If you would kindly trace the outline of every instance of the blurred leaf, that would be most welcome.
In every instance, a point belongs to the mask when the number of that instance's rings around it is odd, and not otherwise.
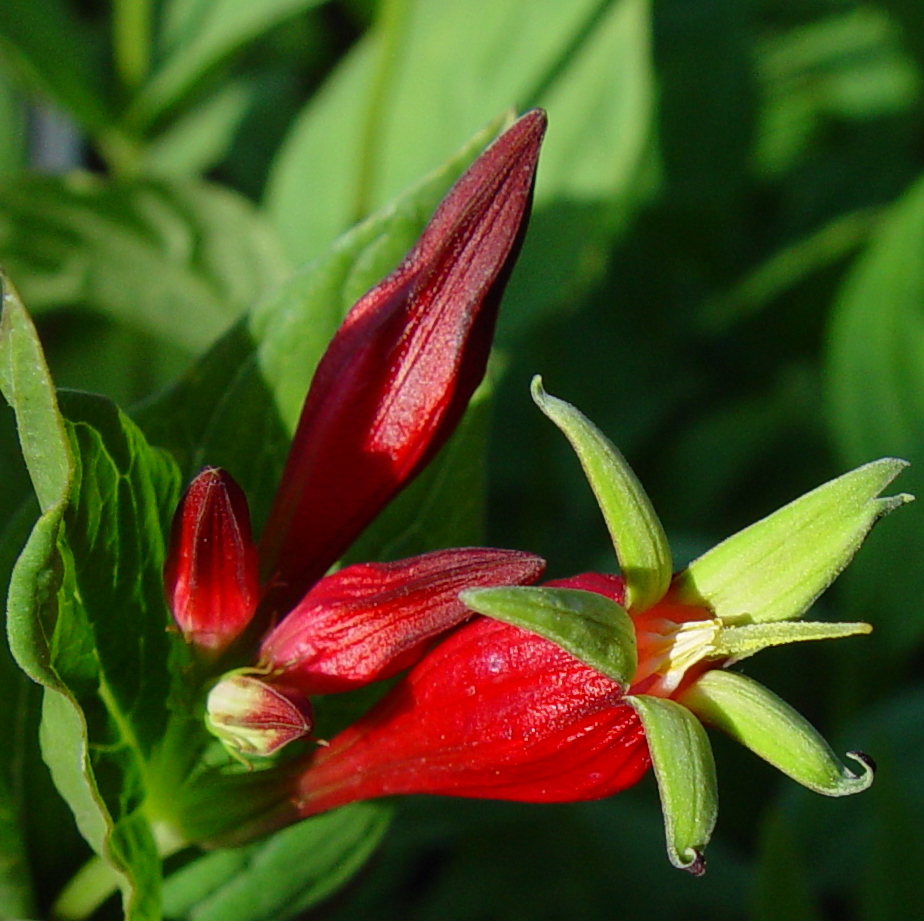
[[[324,1],[322,0],[235,0],[169,0],[165,5],[159,47],[162,62],[134,102],[128,118],[136,124],[146,125],[172,106],[178,104],[213,67],[275,25]]]
[[[865,242],[877,225],[881,213],[879,209],[864,209],[841,215],[809,235],[781,249],[751,272],[727,293],[705,302],[701,310],[702,325],[710,332],[722,332],[729,326],[758,312],[810,275],[844,258]]]
[[[843,285],[832,315],[827,365],[829,402],[837,444],[847,463],[889,452],[913,462],[903,479],[902,487],[924,499],[924,250],[924,179],[913,185],[889,213]],[[853,615],[861,613],[876,626],[876,633],[893,655],[908,649],[924,637],[924,614],[919,603],[924,591],[924,568],[916,563],[924,557],[924,507],[919,501],[872,535],[869,545],[852,569],[845,601]]]
[[[4,73],[0,70],[0,179],[15,172],[24,165],[26,156],[26,115],[25,106]]]
[[[98,132],[109,127],[114,118],[103,89],[100,49],[91,33],[73,13],[65,0],[44,0],[39,4],[26,0],[5,0],[0,6],[0,50],[11,63],[35,88],[48,95],[69,112],[89,131]]]
[[[770,813],[763,822],[760,840],[760,856],[755,884],[754,911],[754,921],[823,921],[816,908],[816,901],[810,887],[810,874],[789,817],[777,810]]]
[[[639,171],[647,151],[653,93],[649,57],[648,4],[643,0],[582,0],[564,5],[553,0],[482,0],[461,5],[422,0],[401,16],[386,16],[377,30],[350,53],[300,117],[273,168],[267,192],[268,205],[293,257],[306,258],[320,253],[337,234],[431,168],[488,119],[511,107],[547,106],[551,123],[539,171],[533,227],[516,283],[530,286],[512,300],[537,311],[556,302],[601,268],[608,239],[640,192]]]
[[[203,856],[171,876],[164,885],[165,918],[188,921],[282,921],[306,911],[338,888],[368,860],[389,825],[390,810],[379,803],[359,803],[304,821],[275,835],[268,840],[242,848],[224,850]]]
[[[174,120],[146,145],[142,153],[141,168],[146,175],[170,177],[192,177],[207,171],[225,156],[243,119],[253,102],[256,90],[252,82],[241,80],[232,80],[223,83],[211,94]]]
[[[806,152],[812,137],[828,118],[871,119],[910,108],[921,95],[921,76],[914,63],[900,48],[901,32],[884,12],[871,6],[861,6],[790,30],[763,42],[758,47],[758,73],[765,97],[756,158],[758,169],[765,174],[780,173]]]
[[[87,306],[191,351],[201,350],[228,328],[235,318],[284,276],[286,266],[273,235],[246,201],[229,191],[199,182],[105,184],[90,175],[76,174],[65,178],[32,176],[0,184],[0,258],[35,311],[62,306]]]
[[[874,756],[878,764],[877,779],[869,791],[858,797],[832,801],[791,786],[776,808],[781,817],[774,820],[786,824],[791,847],[810,871],[811,883],[821,904],[837,903],[846,906],[859,921],[889,921],[906,917],[908,905],[919,904],[924,896],[924,881],[919,874],[907,871],[924,857],[919,829],[924,821],[924,792],[920,783],[921,766],[924,762],[924,737],[919,730],[924,720],[924,689],[919,684],[870,709],[850,723],[837,746],[858,747]],[[788,898],[783,880],[772,895],[774,900]]]

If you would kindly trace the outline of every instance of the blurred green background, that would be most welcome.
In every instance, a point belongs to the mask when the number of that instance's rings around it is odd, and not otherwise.
[[[36,317],[58,385],[101,391],[130,406],[157,392],[296,267],[325,252],[338,235],[435,168],[504,109],[544,105],[550,117],[530,233],[502,311],[490,451],[486,541],[544,554],[552,577],[616,566],[594,501],[565,442],[528,399],[531,374],[590,416],[627,454],[665,522],[679,566],[714,542],[841,471],[887,454],[913,461],[897,488],[924,497],[924,4],[916,0],[343,0],[4,0],[0,7],[0,260]],[[479,921],[578,919],[906,919],[923,903],[924,743],[924,505],[919,501],[881,525],[814,614],[874,623],[873,636],[767,653],[746,669],[814,720],[839,750],[862,748],[881,768],[872,791],[849,801],[827,801],[803,791],[721,738],[715,739],[722,805],[706,878],[691,880],[667,866],[653,781],[603,804],[551,807],[414,799],[403,802],[385,843],[367,869],[311,918]],[[16,780],[41,790],[42,809],[28,818],[28,859],[53,890],[83,859],[82,846],[46,778]],[[9,411],[0,413],[0,519],[13,534],[29,490]],[[34,692],[2,669],[5,699]],[[0,753],[7,768],[19,745]]]

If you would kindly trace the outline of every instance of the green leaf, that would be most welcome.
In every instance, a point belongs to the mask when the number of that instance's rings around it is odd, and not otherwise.
[[[179,491],[175,466],[165,455],[147,446],[137,428],[107,401],[80,394],[67,394],[65,415],[60,414],[35,331],[13,290],[4,284],[3,315],[0,325],[0,387],[16,413],[25,457],[42,510],[11,577],[7,622],[11,649],[22,670],[46,688],[41,729],[43,753],[57,787],[70,806],[85,839],[121,874],[127,918],[145,919],[158,917],[160,862],[143,805],[146,790],[145,763],[163,734],[169,691],[167,616],[162,585],[165,528]]]
[[[14,173],[25,165],[26,159],[26,108],[24,102],[16,92],[4,73],[0,72],[0,136],[5,140],[0,147],[0,178]]]
[[[849,273],[838,295],[831,319],[827,365],[829,410],[840,455],[846,463],[858,463],[867,458],[885,454],[909,458],[913,465],[903,480],[911,493],[924,493],[924,316],[920,307],[924,299],[924,178],[919,178],[887,213],[865,252]],[[851,569],[845,600],[855,617],[875,619],[878,634],[892,654],[915,648],[924,633],[924,618],[911,616],[924,592],[924,568],[910,563],[924,555],[924,507],[913,507],[873,535],[870,547]]]
[[[5,0],[0,6],[0,46],[14,66],[36,89],[49,95],[94,134],[110,127],[114,119],[113,111],[104,91],[102,56],[90,32],[63,0],[44,0],[40,5],[27,0]]]
[[[225,156],[243,120],[254,100],[256,89],[252,82],[241,79],[224,82],[211,94],[174,120],[143,148],[140,169],[146,175],[183,178],[195,177],[213,167]]]
[[[390,819],[390,810],[379,803],[359,803],[302,822],[276,834],[266,841],[240,848],[220,850],[202,857],[175,873],[166,880],[164,891],[164,912],[166,918],[178,921],[282,921],[308,910],[342,885],[367,861],[386,830]]]
[[[673,700],[645,695],[635,695],[626,698],[639,715],[643,725],[658,786],[664,818],[669,860],[673,865],[698,876],[705,872],[704,848],[708,843],[716,821],[718,800],[714,761],[710,744],[702,725],[688,709]]]
[[[586,417],[570,404],[546,393],[542,387],[541,377],[535,376],[532,383],[533,398],[540,410],[562,430],[576,452],[599,505],[609,531],[626,585],[626,608],[633,613],[640,613],[661,600],[668,588],[672,576],[670,548],[662,526],[643,488],[620,452]]]
[[[224,59],[279,23],[319,4],[323,0],[262,0],[258,4],[248,0],[171,0],[165,6],[159,45],[162,63],[139,93],[127,117],[132,124],[145,126],[165,111],[181,102],[205,75]]]
[[[345,59],[300,116],[274,164],[267,190],[267,205],[294,259],[318,256],[337,235],[439,163],[479,127],[505,109],[540,105],[548,109],[551,127],[543,149],[530,236],[507,300],[528,316],[559,303],[600,272],[609,239],[650,184],[639,175],[647,167],[654,96],[650,57],[650,12],[647,0],[479,0],[462,4],[420,0],[403,16],[387,16]]]
[[[465,590],[460,595],[460,600],[473,611],[520,627],[548,639],[590,666],[624,687],[628,687],[637,667],[635,629],[626,611],[614,601],[597,593],[574,589],[515,586]]]
[[[5,776],[0,773],[0,920],[13,921],[35,915],[36,911],[24,841],[17,808]]]
[[[879,493],[908,465],[904,461],[888,458],[869,463],[821,486],[729,538],[693,562],[675,580],[677,597],[682,603],[707,606],[726,624],[760,623],[798,618],[845,568],[877,519],[911,499],[906,495],[878,499]]]
[[[23,177],[0,184],[0,259],[21,287],[25,299],[36,311],[63,306],[84,305],[195,353],[210,344],[246,309],[285,276],[287,268],[274,237],[248,203],[237,194],[200,182],[140,182],[110,185],[84,173],[65,177]]]
[[[828,796],[845,796],[865,790],[873,782],[873,764],[863,753],[849,752],[849,756],[862,766],[858,775],[841,763],[822,736],[798,713],[768,689],[742,674],[714,668],[700,676],[678,697],[678,701],[706,722],[722,730],[779,770],[809,789]]]

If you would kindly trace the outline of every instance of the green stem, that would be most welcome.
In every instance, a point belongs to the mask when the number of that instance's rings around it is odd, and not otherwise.
[[[150,62],[151,28],[151,0],[116,0],[113,9],[113,44],[115,68],[119,78],[127,90],[133,91],[142,83],[148,74]]]
[[[88,918],[118,889],[120,877],[116,870],[98,856],[94,856],[78,871],[61,892],[51,910],[51,917],[56,921],[81,921]]]
[[[386,112],[386,100],[392,86],[411,5],[410,0],[383,0],[379,19],[376,28],[379,45],[377,59],[372,81],[361,141],[359,169],[353,211],[354,223],[362,220],[371,210],[377,158],[380,154],[380,143]]]

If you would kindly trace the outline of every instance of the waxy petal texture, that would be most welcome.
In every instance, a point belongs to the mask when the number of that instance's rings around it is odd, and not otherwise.
[[[481,617],[459,629],[425,657],[372,711],[318,752],[315,761],[299,781],[294,803],[303,817],[357,800],[397,794],[425,793],[534,802],[565,802],[606,797],[633,785],[650,765],[648,751],[637,714],[625,701],[622,688],[550,642],[525,630]]]
[[[535,109],[522,117],[483,153],[448,193],[412,250],[394,272],[357,302],[345,319],[318,366],[299,421],[281,483],[261,542],[261,558],[273,608],[278,612],[293,606],[343,552],[380,509],[422,468],[453,431],[484,374],[500,299],[526,229],[539,150],[546,124],[545,113]]]
[[[209,654],[218,654],[234,641],[251,621],[258,599],[258,568],[256,550],[252,539],[249,513],[245,495],[228,473],[216,468],[205,468],[190,484],[175,514],[165,571],[165,584],[168,603],[175,619],[187,642]]]
[[[523,552],[474,548],[437,551],[397,562],[356,564],[345,568],[319,581],[296,608],[263,641],[260,658],[261,667],[280,673],[280,679],[310,694],[344,691],[397,673],[415,662],[424,651],[429,640],[472,615],[458,597],[465,588],[528,584],[539,578],[545,565],[543,559]]]

